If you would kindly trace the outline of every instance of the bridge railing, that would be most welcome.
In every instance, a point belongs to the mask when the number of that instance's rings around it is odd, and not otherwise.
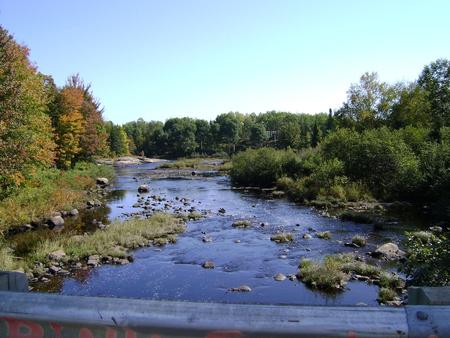
[[[450,337],[450,306],[413,305],[399,308],[387,307],[352,307],[255,305],[182,302],[92,297],[66,296],[62,295],[1,291],[0,296],[0,337],[17,338],[69,337],[88,338],[94,337],[117,338],[121,337],[128,338],[198,337],[215,338],[258,337],[415,337]]]

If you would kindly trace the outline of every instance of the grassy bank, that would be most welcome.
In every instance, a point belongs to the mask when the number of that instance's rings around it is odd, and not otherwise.
[[[114,172],[112,167],[87,163],[78,163],[74,168],[66,171],[55,169],[49,169],[36,172],[33,176],[23,187],[19,188],[6,198],[0,201],[0,234],[2,235],[12,227],[24,225],[23,224],[41,220],[56,211],[69,210],[75,207],[82,205],[86,198],[87,190],[95,187],[96,181],[96,177],[105,177],[109,179],[113,178]]]
[[[38,273],[45,273],[45,268],[51,266],[56,260],[61,265],[69,267],[75,262],[85,262],[90,255],[98,255],[100,260],[104,257],[113,258],[125,258],[128,254],[127,250],[150,245],[161,245],[176,241],[176,234],[183,232],[185,227],[183,221],[169,214],[158,213],[147,219],[132,219],[121,222],[117,221],[108,226],[105,230],[99,230],[90,234],[72,236],[68,235],[57,235],[51,239],[43,240],[37,244],[35,249],[27,257],[14,257],[13,251],[4,245],[0,250],[0,270],[21,270]]]

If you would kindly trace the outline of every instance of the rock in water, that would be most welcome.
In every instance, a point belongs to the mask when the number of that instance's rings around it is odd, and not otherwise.
[[[247,285],[242,285],[240,286],[235,288],[231,288],[228,290],[235,292],[249,292],[253,290]]]
[[[376,258],[384,258],[388,260],[394,260],[399,259],[405,257],[405,252],[399,249],[397,245],[394,243],[386,243],[377,248],[374,252],[371,253],[372,256]]]
[[[55,227],[60,227],[64,225],[64,219],[60,216],[53,216],[55,217],[51,217],[48,222],[49,225]]]
[[[282,281],[286,280],[286,276],[285,275],[281,273],[277,273],[274,277],[275,280],[278,281]]]
[[[312,236],[310,234],[306,233],[301,237],[304,239],[312,239]]]
[[[69,213],[70,216],[77,216],[79,213],[80,212],[76,209],[72,209]]]
[[[148,190],[150,190],[148,185],[140,185],[138,188],[138,192],[142,193],[146,193],[150,191]]]
[[[210,261],[205,261],[202,265],[203,268],[208,269],[213,269],[215,266],[214,262]]]
[[[108,185],[109,185],[109,180],[107,178],[103,177],[98,177],[96,180],[97,185],[102,186],[100,187],[104,187]]]

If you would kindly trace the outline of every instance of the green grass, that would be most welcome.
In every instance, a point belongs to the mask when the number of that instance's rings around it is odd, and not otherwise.
[[[292,241],[293,241],[294,238],[292,234],[290,233],[277,233],[279,234],[272,235],[270,239],[275,242],[278,243],[286,243]]]
[[[318,238],[328,240],[332,238],[332,235],[330,231],[326,231],[322,232],[317,232],[317,236]]]
[[[148,219],[132,219],[121,222],[118,221],[113,223],[105,230],[99,230],[89,235],[56,238],[52,240],[48,239],[38,244],[35,249],[27,258],[30,268],[33,262],[37,261],[45,263],[49,261],[49,254],[57,250],[63,250],[66,255],[65,259],[80,260],[92,255],[107,256],[123,258],[126,254],[128,249],[132,249],[151,244],[162,245],[176,241],[176,234],[184,231],[184,224],[181,220],[170,214],[159,213],[154,215]]]
[[[340,260],[336,259],[332,256],[327,256],[322,264],[307,260],[300,261],[298,277],[307,285],[311,287],[326,291],[331,291],[342,290],[346,284],[350,276],[343,272],[341,268],[342,264]]]
[[[405,282],[397,276],[391,273],[385,271],[380,267],[368,264],[357,260],[353,254],[339,254],[335,255],[326,256],[323,262],[314,262],[308,259],[300,261],[297,277],[303,282],[310,287],[326,291],[338,291],[343,289],[352,274],[364,276],[368,277],[373,280],[378,280],[380,288],[379,293],[379,299],[380,303],[385,303],[394,300],[398,298],[397,291],[405,286]]]
[[[232,223],[233,228],[234,227],[241,228],[246,228],[251,226],[251,222],[247,220],[238,220]]]
[[[387,302],[395,300],[397,297],[397,293],[393,290],[388,288],[382,287],[381,287],[379,291],[379,297],[378,299],[380,303],[387,303]]]
[[[181,158],[173,162],[169,162],[161,164],[158,168],[165,169],[172,169],[185,170],[189,169],[194,170],[214,170],[227,171],[231,169],[231,163],[227,160],[222,159],[218,158]],[[211,163],[212,161],[223,162],[222,164],[217,165]]]
[[[362,247],[366,245],[367,241],[365,237],[360,235],[355,235],[354,237],[353,235],[351,242],[359,247]]]
[[[69,210],[75,207],[79,207],[86,197],[86,190],[95,186],[95,177],[102,177],[113,178],[114,174],[113,168],[106,166],[87,163],[79,163],[72,169],[67,171],[63,171],[56,169],[49,169],[36,172],[32,179],[27,182],[25,186],[19,188],[12,194],[8,197],[0,201],[0,235],[4,234],[10,227],[19,226],[37,220],[43,219],[55,211]]]
[[[370,224],[374,223],[374,219],[371,215],[364,213],[347,210],[348,211],[345,211],[340,214],[340,218],[344,221],[351,221],[357,223],[366,224]]]
[[[18,260],[13,254],[13,252],[9,247],[5,246],[1,246],[0,249],[0,270],[8,271],[23,270],[23,265],[22,261]]]

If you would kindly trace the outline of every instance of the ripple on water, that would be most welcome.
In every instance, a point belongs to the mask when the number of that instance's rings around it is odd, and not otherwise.
[[[144,196],[157,195],[163,197],[175,207],[188,208],[194,205],[199,209],[211,212],[207,218],[189,223],[186,233],[180,235],[177,243],[157,249],[152,247],[140,249],[134,253],[135,259],[132,264],[121,266],[102,266],[76,276],[60,279],[54,289],[64,294],[99,296],[130,297],[152,299],[277,304],[353,305],[360,302],[370,305],[376,305],[378,287],[358,281],[350,281],[345,291],[337,294],[328,294],[308,289],[302,282],[286,280],[278,283],[272,277],[279,272],[287,275],[296,273],[299,261],[303,258],[319,259],[325,255],[340,252],[351,252],[356,249],[344,247],[343,243],[356,234],[365,234],[374,245],[389,239],[399,239],[399,234],[393,231],[374,231],[373,226],[340,221],[322,217],[308,208],[296,205],[284,199],[269,200],[250,192],[237,191],[230,188],[229,178],[221,176],[186,180],[159,179],[155,180],[149,174],[156,164],[143,165],[117,168],[117,178],[114,186],[115,190],[108,204],[108,217],[112,220],[137,210],[131,206],[138,201],[137,188],[140,184],[149,184],[151,192]],[[277,244],[270,241],[270,236],[278,230],[293,233],[294,241],[286,244]],[[253,225],[247,229],[238,229],[231,226],[236,219],[250,219]],[[334,237],[330,240],[319,239],[316,235],[317,231],[331,231]],[[243,284],[249,285],[253,291],[244,293],[228,291]],[[207,260],[214,261],[215,269],[204,269],[200,265]],[[211,236],[212,241],[205,243],[201,240],[204,235]],[[188,207],[179,201],[183,197],[189,197]],[[307,240],[301,237],[307,232],[313,237]],[[227,212],[223,216],[217,211],[223,207]],[[358,252],[363,253],[369,249],[365,248]]]

